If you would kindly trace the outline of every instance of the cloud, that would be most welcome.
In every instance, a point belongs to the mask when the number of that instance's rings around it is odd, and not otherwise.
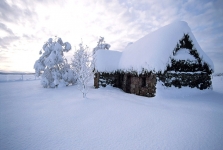
[[[14,34],[11,29],[10,29],[4,24],[0,22],[0,30],[2,30],[9,34],[10,35],[14,35]]]
[[[213,51],[221,53],[223,49],[223,45],[221,41],[223,41],[223,13],[222,9],[223,5],[221,0],[210,1],[194,0],[183,1],[167,0],[163,1],[151,0],[93,0],[89,1],[69,0],[40,0],[36,1],[24,0],[0,0],[0,31],[5,31],[6,35],[0,34],[0,40],[1,50],[27,51],[31,51],[38,56],[38,52],[41,48],[43,43],[50,37],[55,36],[60,36],[63,40],[71,43],[73,48],[81,42],[81,40],[91,48],[96,46],[99,36],[105,37],[105,41],[111,44],[111,49],[118,50],[124,49],[129,42],[134,42],[140,38],[153,31],[176,20],[183,20],[187,22],[203,50],[207,52],[213,52]]]
[[[1,31],[0,38],[0,50],[9,51],[9,50],[13,50],[17,47],[21,50],[20,45],[23,45],[24,41],[20,41],[23,39],[22,34],[23,36],[23,32],[28,32],[29,28],[33,28],[33,26],[28,27],[27,29],[27,24],[33,24],[37,23],[33,20],[35,20],[36,13],[34,11],[34,6],[31,2],[27,1],[23,1],[17,0],[11,1],[1,0],[0,3],[0,33]]]
[[[4,49],[8,49],[9,47],[8,46],[12,44],[14,44],[12,43],[20,39],[20,37],[14,36],[8,36],[6,37],[0,38],[0,48]]]
[[[11,1],[1,0],[0,3],[0,15],[1,21],[5,21],[9,22],[18,23],[24,18],[27,20],[32,19],[34,17],[35,13],[30,1],[29,0],[29,4],[28,1],[16,1],[16,0],[10,3],[9,2]]]

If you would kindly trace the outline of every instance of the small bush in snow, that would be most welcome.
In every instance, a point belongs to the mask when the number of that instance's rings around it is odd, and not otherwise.
[[[52,88],[56,87],[59,85],[65,85],[74,84],[76,80],[74,74],[74,73],[67,61],[63,55],[64,52],[67,52],[71,50],[71,44],[67,42],[63,43],[62,39],[56,37],[54,40],[51,38],[44,44],[41,51],[40,52],[41,57],[35,62],[34,66],[35,72],[37,77],[41,76],[41,83],[45,89],[46,88],[50,87]],[[44,51],[42,54],[42,50]]]
[[[75,53],[72,61],[72,65],[76,74],[78,85],[80,90],[83,94],[83,98],[85,98],[88,91],[87,86],[88,82],[93,78],[93,60],[90,53],[88,51],[88,47],[83,47],[83,45],[81,44],[79,44],[79,48]]]

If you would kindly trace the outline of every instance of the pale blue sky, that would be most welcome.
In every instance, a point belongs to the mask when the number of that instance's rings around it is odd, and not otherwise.
[[[180,1],[172,0],[131,0],[127,1],[123,0],[48,0],[0,0],[0,71],[21,71],[34,72],[33,66],[35,61],[39,58],[38,54],[43,44],[47,39],[56,35],[72,44],[73,49],[67,55],[70,59],[74,52],[75,48],[81,40],[91,48],[95,47],[99,36],[105,37],[105,41],[111,45],[111,49],[122,51],[129,42],[133,42],[153,31],[174,21],[182,20],[187,22],[201,47],[213,61],[215,66],[215,72],[223,72],[223,0],[215,0],[211,1],[205,0],[184,0]]]

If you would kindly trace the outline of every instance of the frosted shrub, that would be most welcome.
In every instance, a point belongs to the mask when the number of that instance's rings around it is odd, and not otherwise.
[[[57,37],[54,40],[51,38],[44,44],[41,51],[40,52],[41,57],[35,62],[34,66],[35,72],[37,77],[41,76],[41,83],[44,88],[48,88],[48,87],[52,88],[56,87],[61,84],[64,85],[74,84],[76,80],[73,70],[71,70],[70,66],[65,58],[63,53],[71,50],[71,44],[67,42],[63,43],[62,39]]]
[[[110,44],[105,43],[104,38],[105,37],[100,37],[99,41],[96,43],[98,43],[96,47],[93,49],[93,53],[95,54],[97,50],[102,49],[109,50],[110,46],[111,48]]]
[[[76,74],[78,85],[80,90],[83,94],[83,98],[85,98],[88,91],[87,87],[87,83],[93,78],[93,61],[91,55],[87,50],[88,50],[88,48],[87,46],[85,47],[84,48],[82,44],[79,44],[79,48],[75,53],[72,61],[72,65]]]

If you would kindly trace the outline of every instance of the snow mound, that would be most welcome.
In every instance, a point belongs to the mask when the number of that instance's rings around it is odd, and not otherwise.
[[[189,52],[189,50],[184,48],[185,49],[182,49],[176,53],[176,55],[172,57],[173,59],[178,60],[185,60],[194,61],[195,63],[196,59],[193,55],[192,56]]]
[[[119,69],[129,71],[133,70],[139,72],[141,72],[143,68],[147,70],[161,71],[165,70],[171,56],[173,56],[173,51],[179,41],[185,35],[183,34],[187,34],[189,35],[191,40],[199,55],[202,60],[208,64],[210,68],[214,71],[214,67],[213,63],[209,57],[205,54],[197,42],[187,23],[183,21],[179,21],[165,26],[149,34],[130,45],[126,47],[122,54],[119,64]]]
[[[95,67],[98,72],[113,72],[117,70],[120,58],[122,53],[118,51],[107,50],[101,49],[102,50],[98,50],[95,55],[96,55],[95,58],[96,58]]]

